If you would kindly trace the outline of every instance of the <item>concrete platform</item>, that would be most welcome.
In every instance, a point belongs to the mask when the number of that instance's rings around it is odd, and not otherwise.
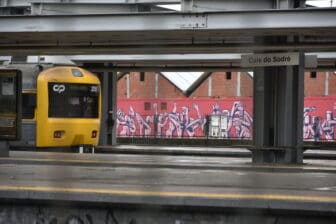
[[[97,203],[127,205],[190,207],[198,208],[205,207],[227,209],[253,209],[280,210],[300,212],[336,213],[336,161],[326,160],[307,160],[305,165],[299,166],[284,166],[252,165],[249,158],[234,158],[195,156],[184,156],[101,154],[40,153],[36,152],[10,152],[10,158],[0,158],[0,198],[7,201],[14,200],[63,202],[93,204]]]
[[[224,156],[231,157],[229,156],[236,157],[251,157],[251,152],[247,148],[239,147],[211,147],[189,146],[167,146],[145,145],[117,145],[113,146],[100,146],[96,147],[96,153],[113,153],[136,154],[161,155],[180,155],[201,156],[201,155],[208,156]]]
[[[113,146],[100,146],[96,148],[96,153],[106,153],[110,154],[114,153],[121,154],[137,154],[160,155],[180,155],[199,156],[216,157],[220,156],[229,157],[236,157],[251,158],[252,154],[250,150],[247,150],[248,146],[244,147],[240,146],[232,147],[210,147],[188,146],[167,146],[145,145],[117,145]],[[336,148],[321,149],[315,148],[309,149],[304,151],[304,155],[303,155],[305,159],[336,159]]]

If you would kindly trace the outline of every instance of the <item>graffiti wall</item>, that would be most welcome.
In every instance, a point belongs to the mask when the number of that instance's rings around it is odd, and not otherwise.
[[[336,123],[336,119],[332,116],[336,113],[336,97],[332,97],[328,96],[329,97],[306,97],[304,105],[305,105],[304,109],[303,134],[305,140],[313,141],[317,141],[322,140],[331,141],[335,140],[334,131]]]
[[[205,99],[182,99],[158,100],[156,99],[118,100],[117,123],[118,137],[145,137],[168,138],[185,138],[204,137],[217,138],[240,139],[251,139],[253,127],[252,98],[235,98],[213,99],[203,98]],[[329,97],[305,97],[305,105],[303,113],[304,117],[303,126],[304,139],[310,141],[329,140],[335,140],[334,129],[336,124],[336,120],[333,116],[336,112],[336,96]]]
[[[162,137],[166,138],[179,137],[179,138],[186,137],[190,138],[197,137],[206,137],[211,129],[213,137],[242,138],[252,138],[252,102],[251,98],[227,98],[223,100],[203,99],[187,99],[165,100],[150,99],[140,100],[118,100],[117,123],[118,137],[132,136],[145,137]]]

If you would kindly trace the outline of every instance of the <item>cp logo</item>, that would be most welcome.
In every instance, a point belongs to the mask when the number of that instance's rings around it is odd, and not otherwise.
[[[65,91],[65,85],[60,85],[57,84],[53,85],[53,91],[56,92],[61,93]]]

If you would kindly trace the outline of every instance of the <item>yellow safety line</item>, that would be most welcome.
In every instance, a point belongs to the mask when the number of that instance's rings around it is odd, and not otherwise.
[[[215,193],[193,192],[156,192],[150,191],[128,190],[106,189],[98,189],[76,188],[49,187],[43,187],[21,186],[0,186],[0,191],[32,191],[37,192],[60,193],[74,193],[97,194],[122,195],[129,196],[145,196],[168,197],[187,197],[200,198],[223,199],[242,199],[265,200],[295,201],[326,202],[336,202],[336,196],[311,196],[293,195],[271,194],[253,194],[231,193]]]

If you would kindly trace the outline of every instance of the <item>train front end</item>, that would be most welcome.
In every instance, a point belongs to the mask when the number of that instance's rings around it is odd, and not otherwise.
[[[81,68],[68,66],[63,66],[59,67],[55,67],[44,70],[38,77],[37,84],[36,133],[36,147],[61,147],[87,145],[94,146],[98,145],[100,127],[101,105],[100,83],[98,78],[93,74]]]

